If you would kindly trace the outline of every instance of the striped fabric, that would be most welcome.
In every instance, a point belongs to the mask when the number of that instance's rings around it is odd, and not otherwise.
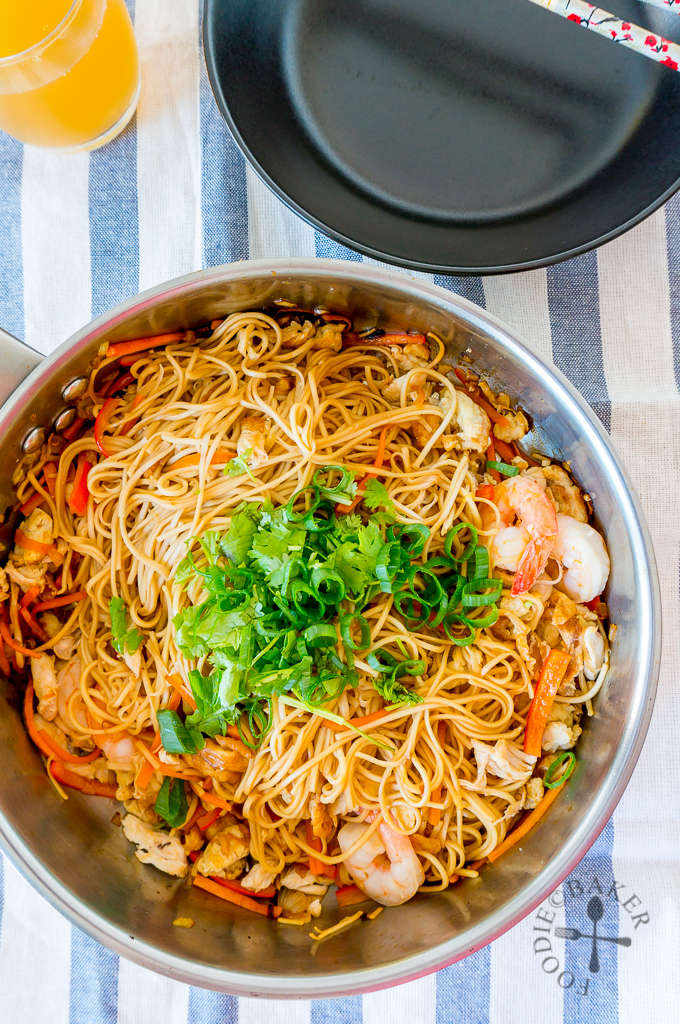
[[[596,252],[548,270],[490,279],[436,278],[436,282],[481,304],[519,331],[568,376],[594,408],[622,454],[644,504],[657,549],[665,613],[665,647],[660,689],[650,735],[633,778],[610,824],[567,882],[535,913],[489,947],[437,974],[385,992],[339,1000],[283,1003],[234,998],[186,987],[120,959],[68,924],[0,856],[0,1023],[35,1024],[49,1008],[50,1024],[454,1024],[626,1024],[675,1018],[667,999],[680,991],[680,896],[678,787],[670,782],[678,760],[673,731],[680,719],[672,699],[678,688],[679,550],[680,495],[674,442],[680,435],[680,200],[676,199],[638,228]],[[205,266],[262,256],[315,255],[360,261],[362,257],[316,232],[289,212],[246,167],[215,107],[201,54],[199,0],[139,0],[130,4],[142,53],[143,89],[137,117],[121,138],[95,154],[63,157],[26,149],[0,133],[0,324],[45,354],[108,307],[154,284]],[[594,894],[603,900],[602,936],[631,938],[631,946],[600,942],[600,972],[590,972],[590,941],[555,938],[555,928],[591,930],[585,907]]]

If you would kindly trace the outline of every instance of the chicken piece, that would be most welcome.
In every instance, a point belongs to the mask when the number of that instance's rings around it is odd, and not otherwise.
[[[123,801],[123,805],[126,811],[140,820],[151,825],[155,825],[160,820],[153,807],[149,805],[145,805],[141,802],[134,798]]]
[[[208,844],[196,864],[197,871],[206,876],[226,877],[225,871],[237,862],[248,855],[250,844],[250,832],[246,822],[240,822],[219,832]]]
[[[408,374],[404,374],[395,378],[383,389],[382,394],[385,399],[393,404],[397,404],[401,402],[402,388]],[[407,399],[415,401],[418,396],[418,391],[426,383],[427,377],[425,373],[416,372],[411,374],[408,383],[408,390],[406,394]],[[427,417],[428,421],[437,422],[439,418],[433,417]]]
[[[477,767],[477,777],[474,782],[461,779],[461,786],[469,790],[480,792],[487,787],[487,772],[507,782],[525,782],[531,774],[536,760],[535,756],[526,754],[518,747],[505,740],[498,740],[493,747],[473,738],[472,745]]]
[[[235,880],[240,879],[243,874],[248,871],[248,862],[247,858],[242,858],[227,868],[225,870],[224,876],[226,880]]]
[[[512,627],[512,637],[516,636],[534,629],[538,622],[542,612],[541,605],[527,599],[523,594],[521,596],[503,596],[499,604],[499,611],[509,616]]]
[[[108,783],[110,778],[107,763],[105,757],[99,757],[94,761],[82,765],[68,763],[68,770],[83,777],[104,783]]]
[[[53,721],[57,714],[58,706],[58,692],[59,688],[53,657],[47,654],[43,654],[38,658],[31,658],[31,669],[34,688],[39,699],[38,712],[49,722]]]
[[[0,566],[0,602],[8,599],[10,595],[9,580],[6,572],[4,568]]]
[[[268,457],[265,447],[265,438],[271,421],[263,417],[247,416],[241,422],[241,429],[237,444],[237,456],[243,456],[245,452],[250,450],[251,454],[247,457],[248,463],[251,467],[257,467],[266,462]]]
[[[329,808],[331,815],[335,816],[356,813],[357,809],[353,804],[350,792],[347,788],[331,803]]]
[[[408,837],[416,853],[421,852],[427,852],[436,855],[440,853],[443,845],[440,840],[432,836],[428,837],[418,834],[413,834]]]
[[[482,409],[464,392],[458,390],[457,397],[455,417],[459,426],[460,430],[458,435],[465,450],[474,450],[482,453],[486,451],[489,445],[491,426],[491,422],[486,412]]]
[[[161,762],[170,766],[181,767],[182,763],[178,755],[166,752],[162,746],[156,753],[156,755]]]
[[[242,879],[240,884],[245,888],[254,892],[258,892],[271,886],[274,882],[277,876],[276,872],[273,873],[266,870],[260,863],[256,863]]]
[[[235,772],[241,774],[245,771],[248,765],[248,760],[237,751],[221,748],[214,740],[207,738],[203,750],[194,755],[189,755],[185,758],[188,764],[207,775],[220,781],[231,781],[231,773]]]
[[[577,615],[577,606],[572,600],[556,590],[551,598],[552,614],[552,621],[567,649],[573,652],[579,643],[581,631]]]
[[[136,857],[144,864],[151,864],[165,873],[182,878],[186,876],[188,869],[186,854],[181,842],[178,837],[172,837],[162,831],[155,831],[149,825],[132,814],[127,814],[122,821],[122,826],[125,837],[139,848],[135,852]]]
[[[543,798],[544,788],[542,780],[537,777],[533,777],[527,782],[526,789],[526,800],[524,805],[526,810],[532,810],[536,808]]]
[[[120,802],[134,799],[134,785],[135,773],[121,770],[115,770],[115,773],[118,787],[114,798]]]
[[[135,652],[131,653],[124,649],[123,655],[123,659],[135,679],[139,679],[142,673],[143,664],[142,653],[143,645],[141,645]]]
[[[524,413],[520,410],[513,410],[502,408],[501,412],[504,418],[508,420],[509,425],[495,424],[494,429],[494,433],[499,439],[508,443],[523,438],[529,429],[529,424]]]
[[[311,794],[309,802],[313,836],[323,839],[328,839],[332,835],[334,827],[332,819],[326,808],[321,802],[319,798],[316,794]]]
[[[50,722],[43,718],[39,712],[35,712],[34,718],[36,729],[46,731],[51,738],[58,744],[65,749],[69,750],[69,739],[66,733],[54,722]]]
[[[205,843],[205,837],[199,828],[195,824],[189,832],[184,834],[184,845],[185,853],[187,854],[201,850]]]
[[[551,465],[543,468],[542,472],[547,483],[547,492],[553,503],[557,512],[570,516],[580,522],[588,523],[588,511],[580,489],[575,485],[567,473],[561,466]],[[498,426],[494,429],[498,433]]]
[[[51,545],[53,538],[53,522],[51,517],[41,509],[34,509],[20,528],[26,537],[41,544]],[[41,562],[45,556],[44,553],[30,551],[16,544],[14,550],[14,555],[17,561],[22,561],[26,565],[35,565]]]
[[[312,341],[311,349],[330,349],[338,353],[342,347],[342,325],[338,323],[327,323],[317,328]]]
[[[581,636],[581,647],[583,654],[584,671],[587,679],[594,680],[597,676],[604,663],[606,651],[604,638],[597,626],[591,624],[586,627]]]
[[[426,366],[430,363],[430,357],[428,347],[422,344],[407,344],[403,346],[389,346],[389,351],[393,358],[395,363],[400,370],[405,372],[422,368]]]
[[[578,723],[579,712],[575,710],[573,705],[559,702],[555,702],[551,709],[542,739],[542,752],[547,753],[553,753],[559,750],[567,750],[574,747],[582,731]]]
[[[72,657],[74,648],[76,643],[76,638],[69,634],[58,641],[52,648],[57,658],[67,661]],[[40,620],[43,627],[51,639],[58,635],[62,628],[63,624],[53,612],[47,611],[41,614]]]
[[[238,823],[238,818],[234,815],[226,813],[216,819],[205,831],[206,839],[211,840],[220,832]]]
[[[6,566],[7,575],[15,582],[19,585],[24,593],[35,586],[42,590],[47,569],[46,563],[42,562],[36,565],[17,565],[10,561]]]
[[[324,896],[328,888],[329,883],[325,884],[319,881],[318,877],[313,874],[305,866],[298,870],[298,866],[294,865],[292,868],[282,875],[281,882],[282,886],[315,896]]]
[[[287,348],[298,348],[305,344],[315,333],[314,325],[309,321],[304,321],[302,327],[299,323],[294,322],[282,330],[282,347]]]

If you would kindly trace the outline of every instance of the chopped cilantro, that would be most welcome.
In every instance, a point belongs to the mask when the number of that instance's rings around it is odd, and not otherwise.
[[[136,652],[143,640],[142,634],[136,627],[128,628],[127,621],[127,608],[122,598],[118,597],[112,597],[109,603],[109,611],[111,619],[112,645],[119,654],[132,653]]]
[[[394,513],[395,508],[393,500],[389,497],[386,485],[373,476],[367,483],[364,490],[363,498],[363,502],[366,507],[372,510],[382,507],[386,511]]]
[[[247,458],[253,454],[252,448],[248,448],[239,456],[235,456],[225,467],[224,474],[230,477],[234,477],[247,474],[253,482],[256,482],[255,478],[252,473],[247,461]]]

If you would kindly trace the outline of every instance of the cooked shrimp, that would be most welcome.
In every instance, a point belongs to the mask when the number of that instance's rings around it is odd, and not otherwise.
[[[97,743],[104,753],[110,765],[114,766],[118,765],[129,764],[132,762],[136,752],[132,736],[127,732],[119,732],[119,733],[106,736],[106,735],[97,736]]]
[[[81,669],[81,663],[79,657],[73,657],[58,674],[58,712],[62,721],[68,726],[72,717],[80,725],[84,733],[90,733],[90,726],[86,718],[84,703],[80,697],[75,697],[73,701],[69,700],[79,688]],[[71,714],[67,718],[69,707]]]
[[[35,692],[39,699],[38,711],[46,720],[51,722],[57,715],[57,699],[59,686],[53,659],[50,655],[43,654],[38,658],[31,658],[31,666],[32,678]]]
[[[355,883],[367,896],[386,906],[400,905],[410,899],[424,882],[424,871],[409,838],[398,833],[383,822],[374,834],[344,862]],[[369,827],[364,823],[347,823],[339,830],[337,838],[343,852],[351,848]]]
[[[582,604],[590,601],[601,594],[607,582],[610,569],[610,560],[603,540],[600,534],[588,524],[580,522],[569,516],[559,513],[557,517],[557,537],[552,553],[561,563],[566,571],[562,578],[562,585],[567,595],[575,601]]]
[[[490,544],[490,551],[497,566],[516,573],[511,592],[514,596],[528,592],[543,570],[553,550],[557,534],[556,514],[550,501],[542,489],[535,481],[525,477],[519,476],[505,480],[495,487],[494,500],[499,510],[502,528]],[[515,562],[521,543],[526,537],[525,546],[520,558]],[[516,519],[521,523],[519,527],[513,525]],[[514,531],[506,536],[508,530]]]

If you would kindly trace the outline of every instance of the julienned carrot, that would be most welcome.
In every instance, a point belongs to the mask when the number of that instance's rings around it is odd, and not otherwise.
[[[489,444],[485,453],[486,459],[488,460],[495,461],[496,456],[493,438],[490,436]],[[500,473],[496,470],[487,468],[487,472],[491,474],[496,484],[501,483],[501,478]]]
[[[364,489],[366,482],[376,474],[372,471],[381,469],[384,463],[387,435],[391,425],[387,425],[382,429],[379,439],[378,451],[372,467],[357,485],[357,495],[349,505],[345,505],[338,503],[335,508],[336,512],[348,514],[360,503],[363,498]]]
[[[492,422],[505,427],[511,427],[510,421],[496,410],[488,401],[477,394],[468,390],[467,393],[472,400],[486,412]]]
[[[47,462],[43,468],[45,479],[45,483],[48,491],[51,497],[54,498],[56,493],[57,466],[51,462]]]
[[[27,608],[20,606],[18,610],[20,614],[29,627],[29,628],[34,635],[41,643],[45,643],[49,640],[49,636],[45,630],[36,622]]]
[[[145,760],[139,770],[135,780],[135,787],[141,790],[145,790],[154,774],[155,769],[150,761]]]
[[[20,506],[20,511],[24,516],[28,516],[34,510],[42,505],[46,500],[43,495],[36,491],[31,496],[25,503]]]
[[[51,542],[48,544],[34,540],[26,535],[20,527],[15,532],[14,539],[17,546],[32,553],[45,555],[51,552],[54,545]]]
[[[344,907],[355,904],[368,901],[369,897],[356,886],[352,884],[336,889],[336,897],[339,907]]]
[[[10,673],[10,666],[9,661],[6,655],[4,647],[4,643],[0,639],[0,671],[4,676],[8,678]]]
[[[72,788],[79,790],[87,795],[95,795],[115,799],[118,786],[111,784],[103,783],[82,777],[67,770],[64,763],[55,759],[50,766],[50,772],[57,781]]]
[[[540,756],[542,751],[542,740],[548,718],[557,692],[571,660],[571,656],[569,652],[558,650],[551,650],[542,667],[531,704],[527,716],[524,743],[524,752],[531,755]]]
[[[22,597],[19,603],[22,608],[26,608],[36,600],[40,592],[40,587],[36,586],[30,588]]]
[[[180,696],[180,698],[187,702],[192,708],[195,711],[197,707],[192,695],[188,693],[180,676],[176,673],[172,673],[166,677],[166,681],[171,685]]]
[[[493,862],[514,845],[529,832],[548,809],[562,788],[562,784],[556,788],[548,790],[537,807],[521,821],[518,825],[488,857],[489,861]]]
[[[42,654],[36,652],[21,645],[11,636],[8,625],[5,621],[0,621],[0,634],[2,638],[12,649],[25,656],[36,658],[42,657]]]
[[[83,590],[70,594],[62,595],[56,598],[35,604],[32,610],[32,614],[35,615],[41,612],[84,600],[87,596],[87,592]]]
[[[269,904],[261,904],[252,898],[246,896],[201,875],[196,875],[193,884],[218,897],[243,908],[271,918],[279,918],[283,908]]]
[[[482,867],[485,862],[486,864],[486,858],[484,858],[473,862],[469,865],[470,869],[474,870],[478,870]]]
[[[34,688],[32,684],[29,684],[26,689],[24,697],[24,717],[29,735],[36,747],[47,757],[53,756],[53,752],[44,741],[42,736],[37,729],[35,725],[33,706]]]
[[[511,445],[497,437],[494,433],[492,438],[496,451],[507,464],[512,464],[512,460],[517,456],[517,453]]]
[[[348,721],[346,726],[329,720],[324,721],[325,727],[337,732],[343,731],[353,726],[360,728],[370,724],[391,713],[392,709],[383,708],[366,716],[352,719]]]
[[[196,823],[201,830],[204,831],[219,817],[221,812],[220,808],[214,808],[212,811],[205,812],[201,806],[199,815],[196,819]]]
[[[202,801],[213,806],[229,811],[231,810],[231,805],[226,801],[212,793],[207,792],[203,787],[195,786],[192,779],[192,787]]]
[[[171,697],[165,709],[174,711],[178,708],[181,702],[182,697],[179,691],[174,689]]]
[[[149,337],[117,343],[109,344],[106,351],[106,358],[116,358],[145,351],[152,348],[163,346],[185,338],[186,331],[168,333],[153,337]]]
[[[274,885],[268,887],[257,892],[247,889],[235,882],[228,880],[210,876],[212,880],[235,892],[250,898],[261,899],[270,899],[274,897],[277,891]]]
[[[84,756],[79,756],[71,754],[53,739],[46,730],[37,730],[43,739],[45,743],[50,749],[52,754],[59,760],[66,763],[83,765],[94,761],[101,755],[101,750],[97,748],[89,754]]]
[[[308,818],[305,822],[306,841],[316,852],[320,852],[322,844],[320,838],[313,836],[311,823]],[[309,857],[309,867],[312,874],[319,875],[322,873],[323,863],[311,855]]]
[[[201,457],[197,452],[183,457],[169,467],[169,471],[199,466]],[[231,461],[234,457],[233,453],[222,450],[217,450],[210,459],[210,465],[217,464],[225,464]]]

